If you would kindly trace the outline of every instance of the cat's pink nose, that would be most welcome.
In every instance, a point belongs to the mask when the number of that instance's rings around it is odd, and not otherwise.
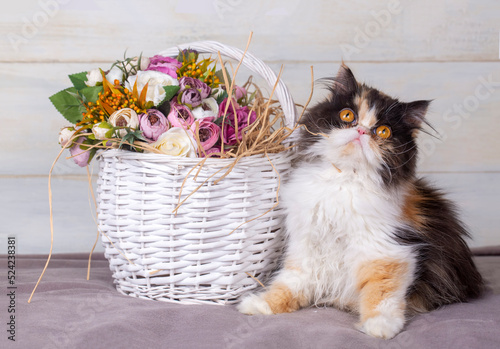
[[[358,127],[357,130],[360,135],[368,134],[368,130],[367,130],[363,127]]]

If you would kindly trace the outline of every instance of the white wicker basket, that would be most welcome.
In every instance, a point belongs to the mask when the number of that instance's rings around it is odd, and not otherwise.
[[[98,222],[105,250],[118,291],[127,295],[150,299],[188,303],[208,303],[227,304],[234,303],[241,294],[258,286],[256,279],[265,280],[276,266],[283,244],[283,237],[281,233],[282,213],[278,207],[265,215],[245,224],[240,225],[261,215],[275,205],[279,181],[285,178],[290,167],[292,152],[268,155],[279,176],[265,156],[253,156],[242,159],[229,175],[217,184],[212,184],[219,176],[215,175],[181,206],[177,215],[172,213],[178,202],[180,188],[188,172],[201,160],[154,154],[143,154],[118,150],[109,150],[100,155],[100,169],[97,189],[98,197]],[[176,56],[179,49],[191,48],[203,53],[216,53],[240,61],[243,51],[214,42],[199,42],[184,45],[159,53],[166,56]],[[233,161],[226,159],[208,159],[194,181],[195,170],[183,187],[182,196],[186,196],[213,174]],[[289,125],[293,125],[296,118],[295,106],[286,86],[280,81],[274,95],[280,102]],[[244,65],[264,78],[271,87],[276,83],[276,75],[261,61],[247,52],[243,61]]]

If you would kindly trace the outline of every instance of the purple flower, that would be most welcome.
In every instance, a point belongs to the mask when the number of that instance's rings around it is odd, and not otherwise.
[[[187,129],[194,123],[195,119],[192,114],[190,109],[184,105],[180,105],[174,102],[170,102],[171,109],[167,117],[168,120],[173,127],[182,127],[183,129]]]
[[[229,106],[227,111],[227,115],[231,114],[235,114],[240,107],[238,103],[233,99]],[[226,109],[226,107],[229,102],[228,98],[225,98],[221,103],[219,106],[219,117],[223,117],[225,113]]]
[[[168,130],[169,126],[167,118],[159,110],[153,109],[148,109],[146,112],[139,115],[139,126],[142,131],[144,136],[148,141],[153,142],[157,140],[159,136]]]
[[[236,103],[232,103],[229,107],[223,123],[223,136],[222,140],[225,144],[230,145],[235,145],[237,142],[242,140],[244,132],[243,130],[250,125],[255,122],[256,118],[256,113],[253,111],[250,112],[249,108],[247,106],[241,107]],[[227,98],[220,104],[220,113],[223,117],[224,112],[223,108],[227,103]]]
[[[195,108],[201,104],[202,100],[202,98],[200,92],[195,88],[190,88],[183,91],[181,97],[181,103],[190,106],[190,108]]]
[[[219,139],[220,133],[220,127],[211,121],[211,117],[206,119],[202,119],[198,120],[194,123],[190,129],[192,133],[194,138],[197,139],[196,132],[198,132],[198,136],[200,141],[200,144],[205,151],[211,148],[216,144]]]
[[[179,81],[180,90],[181,92],[188,89],[193,88],[197,89],[200,93],[202,99],[205,99],[209,97],[211,93],[211,88],[206,84],[200,80],[195,78],[189,77],[182,77]]]
[[[79,137],[76,141],[74,145],[70,148],[70,151],[72,158],[77,165],[81,167],[84,167],[88,165],[90,155],[90,151],[86,150],[80,148],[80,146],[86,138],[84,137]]]
[[[162,55],[156,55],[152,57],[151,56],[149,64],[146,70],[151,70],[161,72],[167,74],[176,79],[177,79],[177,70],[183,65],[179,61],[173,58],[161,56]]]
[[[197,79],[198,83],[197,87],[195,87],[199,90],[203,100],[209,97],[211,93],[211,88],[205,83]]]
[[[196,88],[196,84],[195,80],[198,80],[196,79],[191,77],[183,76],[180,80],[179,78],[179,83],[180,91],[183,91],[190,88]]]

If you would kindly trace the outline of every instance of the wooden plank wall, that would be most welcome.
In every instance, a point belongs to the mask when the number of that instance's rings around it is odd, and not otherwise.
[[[500,194],[500,140],[497,123],[500,108],[499,17],[500,3],[496,0],[404,0],[378,1],[360,0],[348,1],[253,0],[130,1],[25,0],[5,3],[0,15],[0,93],[2,104],[0,131],[1,247],[10,233],[19,237],[18,253],[47,253],[50,241],[47,190],[47,175],[59,148],[57,142],[58,130],[66,124],[46,97],[69,85],[68,74],[100,67],[106,68],[127,49],[129,53],[150,55],[177,44],[201,40],[215,40],[244,49],[250,31],[255,32],[250,51],[278,70],[281,64],[286,65],[283,77],[298,103],[305,103],[310,91],[310,65],[314,66],[315,77],[332,76],[343,58],[358,78],[404,100],[434,99],[428,118],[441,135],[439,139],[424,135],[421,139],[420,172],[450,192],[450,197],[457,201],[473,234],[472,246],[498,245],[500,220],[498,205]],[[86,171],[63,159],[55,165],[54,194],[55,252],[87,252],[92,245],[97,231],[90,213]],[[318,88],[314,98],[320,98],[322,93]]]

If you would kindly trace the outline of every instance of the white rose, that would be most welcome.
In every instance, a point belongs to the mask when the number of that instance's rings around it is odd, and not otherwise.
[[[121,83],[123,79],[123,71],[119,68],[115,66],[106,74],[106,79],[112,84],[114,84],[114,81],[117,80]]]
[[[73,136],[75,133],[75,129],[72,127],[66,127],[62,129],[61,130],[59,136],[59,144],[63,147],[66,145]]]
[[[146,84],[148,84],[148,87],[146,97],[146,101],[152,101],[156,107],[165,97],[165,92],[162,86],[179,86],[179,81],[170,76],[170,75],[155,71],[140,71],[135,75],[129,77],[125,83],[125,87],[131,92],[135,83],[137,80],[137,88],[139,95]]]
[[[92,132],[94,135],[96,139],[101,140],[107,139],[111,137],[112,135],[112,130],[113,126],[110,124],[106,122],[99,122],[101,123],[94,124],[92,128]]]
[[[129,108],[124,108],[114,112],[109,118],[109,122],[112,126],[117,127],[127,127],[133,129],[138,129],[139,121],[137,113],[133,109]],[[124,128],[118,132],[122,138],[124,136],[128,133]]]
[[[196,143],[193,138],[189,135],[187,131],[181,128],[177,127],[173,127],[164,133],[155,142],[150,145],[159,150],[164,154],[175,156],[186,157],[196,157],[196,149],[195,145]]]
[[[202,100],[201,104],[197,107],[192,110],[192,115],[197,119],[208,117],[213,117],[217,118],[218,116],[219,111],[219,107],[215,99],[211,97]]]
[[[102,75],[100,69],[94,69],[90,71],[86,74],[87,80],[85,83],[86,85],[90,87],[98,85],[96,84],[98,83],[102,83],[103,79],[102,80]]]

